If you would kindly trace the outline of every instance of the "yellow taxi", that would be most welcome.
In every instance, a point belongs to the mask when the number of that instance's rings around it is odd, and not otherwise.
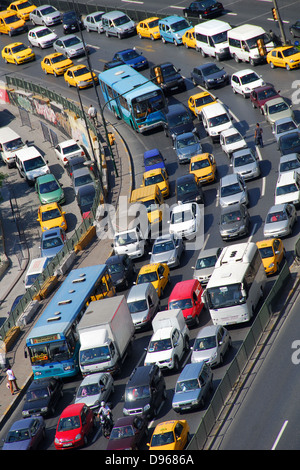
[[[140,39],[144,38],[148,38],[152,40],[155,40],[160,38],[160,33],[158,25],[159,18],[157,17],[151,17],[139,22],[136,27],[136,30],[138,35]]]
[[[41,62],[41,67],[45,74],[52,74],[55,76],[63,75],[66,71],[66,70],[74,65],[71,59],[70,59],[66,57],[61,53],[55,52],[44,57],[42,61]]]
[[[153,263],[142,266],[138,274],[136,284],[139,284],[151,282],[156,290],[159,297],[162,295],[165,288],[169,281],[170,277],[170,271],[168,266],[164,263]]]
[[[20,42],[16,42],[8,45],[3,48],[1,53],[2,57],[6,63],[12,63],[17,65],[31,61],[35,60],[35,54],[32,49]]]
[[[27,27],[24,20],[19,18],[17,14],[7,10],[8,11],[4,11],[0,12],[0,34],[7,34],[10,36],[14,36],[12,35],[16,34],[27,31]]]
[[[163,168],[159,168],[151,170],[150,170],[144,173],[143,176],[143,184],[140,186],[149,186],[157,184],[164,198],[169,196],[169,182],[168,175],[165,169]]]
[[[13,2],[8,6],[8,10],[9,10],[15,13],[22,19],[25,21],[29,20],[29,16],[31,12],[37,8],[37,7],[27,0],[18,0]]]
[[[186,420],[170,420],[158,424],[155,428],[151,438],[150,444],[146,444],[149,446],[149,450],[183,450],[189,440],[189,426]]]
[[[271,68],[278,67],[282,67],[288,70],[294,69],[300,67],[300,50],[293,46],[283,46],[275,48],[268,53],[266,57],[267,63],[270,63]]]
[[[185,47],[187,48],[191,48],[196,49],[196,45],[195,30],[193,27],[185,32],[182,38],[182,42]]]
[[[93,73],[94,80],[97,85],[98,79],[97,75],[93,72],[91,73],[88,69],[85,64],[80,64],[69,68],[64,74],[64,78],[68,86],[72,86],[80,88],[86,88],[92,86],[93,82],[92,73]]]
[[[283,259],[285,255],[285,251],[283,243],[281,239],[277,238],[272,238],[274,239],[269,239],[257,242],[256,244],[259,250],[265,270],[266,274],[269,275],[275,274],[279,269],[280,264]]]
[[[191,111],[195,116],[199,118],[200,114],[201,111],[203,107],[216,103],[216,100],[209,92],[205,91],[196,94],[189,97],[188,104],[188,106]]]
[[[215,159],[213,155],[209,153],[200,154],[195,156],[191,158],[189,172],[194,174],[198,182],[204,183],[209,183],[214,182],[216,175],[216,164]]]
[[[65,212],[63,211],[58,203],[49,203],[51,204],[46,204],[39,207],[38,212],[38,216],[37,220],[40,224],[42,232],[46,231],[55,227],[59,227],[66,231],[67,229],[67,223],[65,217]]]

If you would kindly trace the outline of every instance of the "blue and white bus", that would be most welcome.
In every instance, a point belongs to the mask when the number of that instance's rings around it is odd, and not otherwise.
[[[43,312],[26,339],[26,345],[33,371],[34,379],[57,376],[62,378],[74,376],[79,372],[78,356],[80,347],[79,338],[75,328],[83,315],[89,302],[103,298],[115,295],[115,288],[113,284],[106,265],[96,265],[83,268],[75,269],[71,271]]]
[[[105,102],[104,106],[107,106],[114,113],[117,118],[122,119],[136,131],[141,133],[162,125],[165,121],[164,111],[166,110],[167,106],[164,94],[160,87],[129,66],[124,64],[105,71],[99,74],[99,80],[100,86]]]

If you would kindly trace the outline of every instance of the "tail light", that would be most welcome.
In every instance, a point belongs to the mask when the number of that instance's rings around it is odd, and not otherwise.
[[[85,156],[85,154],[83,150],[81,153],[81,156]]]

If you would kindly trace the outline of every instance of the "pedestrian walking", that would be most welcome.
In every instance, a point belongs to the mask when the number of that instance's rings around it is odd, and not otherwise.
[[[7,382],[8,382],[11,393],[13,395],[16,390],[16,392],[20,391],[16,381],[16,378],[13,371],[9,365],[6,371],[7,377]],[[14,389],[15,387],[15,391]]]
[[[89,118],[93,121],[94,125],[97,126],[97,111],[95,107],[91,104],[88,110],[88,114]]]
[[[263,130],[260,126],[258,122],[256,125],[256,127],[254,136],[255,138],[255,145],[259,145],[262,149],[263,147],[263,140],[262,133],[263,135]]]

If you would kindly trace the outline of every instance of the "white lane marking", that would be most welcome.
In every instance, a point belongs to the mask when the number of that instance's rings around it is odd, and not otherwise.
[[[288,420],[286,420],[283,425],[273,445],[271,449],[271,450],[275,450],[280,439],[281,438],[284,431],[288,423]]]

